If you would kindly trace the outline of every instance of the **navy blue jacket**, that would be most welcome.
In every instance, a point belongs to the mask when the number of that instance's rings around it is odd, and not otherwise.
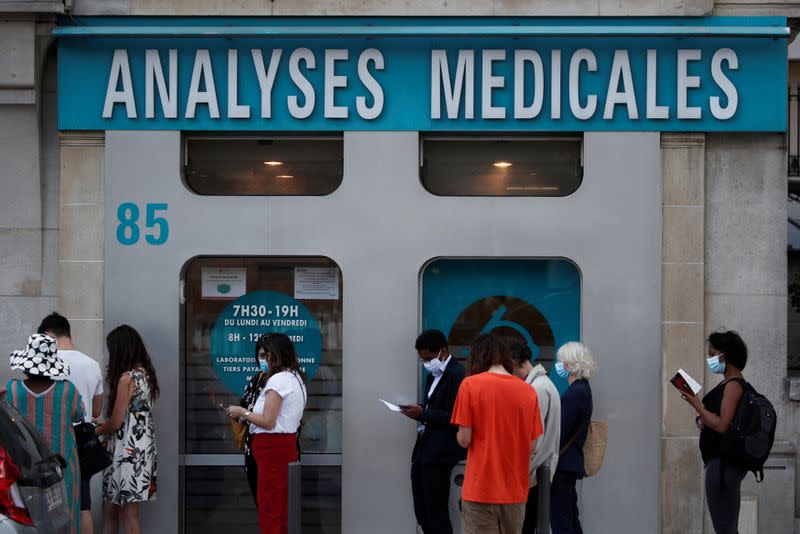
[[[560,448],[563,448],[577,433],[577,437],[564,452],[560,454],[556,471],[575,473],[581,478],[585,476],[583,447],[588,435],[588,423],[590,422],[593,409],[592,394],[588,380],[576,380],[567,389],[561,399],[561,441]]]
[[[425,424],[425,431],[418,435],[412,455],[412,461],[427,464],[453,465],[466,458],[466,449],[459,446],[456,439],[457,427],[450,423],[458,390],[465,376],[465,366],[451,358],[432,395],[428,399],[428,393],[432,385],[434,377],[430,374],[427,376],[424,395],[426,402],[419,421]]]

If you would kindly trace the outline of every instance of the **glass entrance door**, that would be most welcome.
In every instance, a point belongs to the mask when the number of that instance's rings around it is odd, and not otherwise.
[[[184,343],[181,366],[181,492],[183,533],[190,534],[220,530],[227,534],[252,533],[258,529],[256,509],[243,468],[243,456],[233,443],[230,421],[219,406],[239,403],[246,383],[257,371],[254,349],[259,335],[269,332],[284,332],[292,339],[308,378],[308,401],[303,420],[302,441],[302,526],[304,534],[339,534],[341,530],[341,405],[342,383],[342,274],[334,261],[321,257],[201,257],[188,262],[184,275]]]
[[[568,384],[551,370],[557,348],[565,342],[580,339],[581,276],[577,266],[569,260],[559,258],[547,259],[444,258],[431,261],[422,271],[422,329],[436,328],[442,331],[448,339],[448,344],[454,357],[460,360],[467,359],[472,342],[480,335],[491,331],[503,336],[517,337],[531,348],[533,362],[543,364],[558,388],[563,391]]]

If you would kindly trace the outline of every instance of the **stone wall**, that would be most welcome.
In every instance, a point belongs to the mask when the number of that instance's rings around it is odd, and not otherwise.
[[[687,497],[702,495],[702,464],[698,450],[698,433],[694,421],[695,413],[680,397],[668,381],[680,367],[698,380],[702,379],[704,368],[702,353],[705,332],[704,317],[704,286],[705,138],[704,134],[662,134],[662,393],[661,530],[663,534],[681,534],[689,532],[700,532],[702,528],[704,504],[703,499]]]
[[[326,0],[95,0],[75,0],[75,14],[158,15],[293,16],[375,16],[379,15],[474,16],[522,16],[526,15],[567,16],[697,16],[709,14],[713,8],[713,0],[658,0],[652,1],[628,0],[541,0],[536,2],[516,0],[340,0],[335,2]]]
[[[240,16],[391,16],[399,15],[463,16],[647,16],[768,15],[797,16],[800,12],[800,2],[783,0],[727,0],[721,1],[705,0],[542,0],[534,2],[522,0],[345,0],[334,1],[325,0],[75,0],[74,15],[189,15]]]
[[[795,432],[788,405],[786,370],[787,309],[786,206],[786,148],[784,135],[708,134],[706,138],[705,237],[705,324],[709,332],[721,327],[738,331],[748,345],[750,357],[745,372],[746,378],[773,402],[778,413],[777,443],[773,455],[776,465],[786,461],[794,462],[794,452],[788,441]],[[794,468],[768,471],[765,483],[756,487],[747,483],[742,496],[753,495],[758,497],[758,533],[791,532],[791,513],[786,511],[787,492],[792,486]],[[704,383],[707,391],[720,379],[706,371]],[[714,532],[706,520],[705,532]],[[702,358],[702,346],[698,357]]]
[[[58,307],[58,175],[56,146],[53,141],[55,136],[55,65],[50,61],[45,75],[41,75],[49,39],[40,37],[49,30],[49,24],[42,24],[31,18],[18,17],[0,22],[0,162],[0,296],[0,376],[3,382],[9,377],[7,353],[24,345],[27,336],[36,329],[42,317]]]

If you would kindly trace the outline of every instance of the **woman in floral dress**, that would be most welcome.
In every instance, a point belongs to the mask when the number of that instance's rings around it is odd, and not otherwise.
[[[159,393],[158,384],[152,363],[138,332],[128,325],[122,325],[113,330],[107,337],[109,360],[107,371],[108,390],[110,397],[107,410],[107,420],[96,429],[97,435],[108,435],[107,447],[112,456],[112,465],[105,470],[103,477],[104,515],[104,533],[117,534],[121,523],[126,534],[141,534],[138,503],[156,499],[156,463],[157,457],[152,406]]]

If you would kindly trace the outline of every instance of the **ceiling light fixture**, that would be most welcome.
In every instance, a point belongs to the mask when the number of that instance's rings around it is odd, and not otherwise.
[[[278,166],[283,164],[283,162],[279,161],[264,161],[264,164],[270,166]]]
[[[511,162],[503,161],[497,161],[499,162],[495,162],[492,164],[496,167],[505,168],[512,166],[512,164]]]
[[[295,178],[294,177],[293,175],[278,175],[275,177],[285,179],[291,178]]]

